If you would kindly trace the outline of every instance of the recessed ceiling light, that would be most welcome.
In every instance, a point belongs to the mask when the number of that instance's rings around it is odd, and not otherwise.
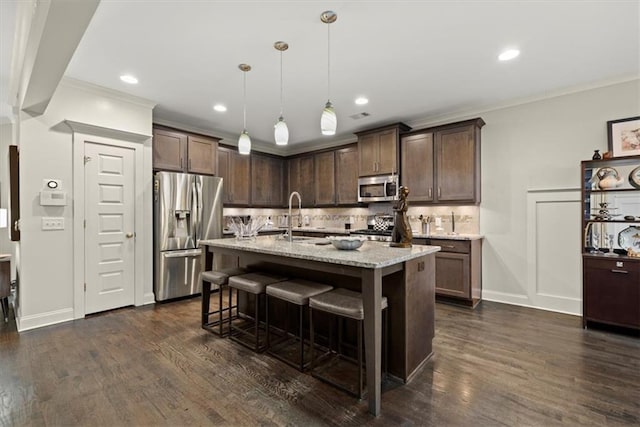
[[[363,97],[358,97],[355,101],[356,104],[359,105],[365,105],[370,101],[367,98]]]
[[[520,51],[516,49],[508,49],[501,53],[498,58],[501,61],[507,61],[515,58],[520,55]]]
[[[214,105],[213,109],[218,112],[225,112],[227,111],[227,107],[221,104],[218,104]]]
[[[138,79],[135,77],[131,75],[121,75],[120,77],[121,81],[122,81],[129,84],[136,84],[138,83]]]

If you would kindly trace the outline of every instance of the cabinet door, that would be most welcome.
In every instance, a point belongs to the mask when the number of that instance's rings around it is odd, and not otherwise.
[[[229,150],[229,171],[230,177],[229,181],[230,186],[229,190],[230,196],[230,202],[235,205],[239,205],[248,206],[250,202],[250,160],[249,156],[239,154],[233,150]]]
[[[315,183],[315,206],[326,205],[335,205],[335,154],[334,150],[329,152],[322,153],[314,155]]]
[[[311,207],[315,204],[314,163],[314,156],[306,156],[290,159],[288,161],[288,176],[289,182],[288,189],[288,193],[285,198],[288,205],[288,197],[291,192],[296,191],[301,195],[302,206],[307,207]]]
[[[584,316],[587,321],[592,321],[627,327],[640,328],[640,263],[625,261],[622,267],[618,267],[615,260],[603,260],[584,258]]]
[[[436,197],[439,202],[454,201],[476,201],[476,171],[478,167],[475,153],[474,126],[466,126],[461,128],[446,129],[436,132],[435,141],[436,158],[437,192]]]
[[[379,139],[377,134],[362,135],[358,139],[359,167],[359,176],[365,176],[377,174],[379,151]]]
[[[231,194],[230,190],[231,186],[230,169],[229,171],[230,163],[230,150],[223,148],[219,148],[217,154],[217,168],[218,176],[223,179],[223,203],[226,204],[231,202]]]
[[[433,183],[434,173],[433,162],[433,136],[430,132],[425,134],[413,135],[402,138],[401,142],[402,174],[400,184],[409,188],[409,200],[418,201],[433,201]]]
[[[212,175],[216,175],[217,157],[217,149],[218,141],[215,139],[196,136],[188,136],[188,157],[187,170],[191,173]]]
[[[280,207],[284,206],[283,185],[283,160],[278,158],[270,158],[270,172],[271,182],[270,201],[269,205],[275,207]]]
[[[397,154],[398,150],[398,133],[397,129],[391,129],[378,133],[378,142],[379,146],[378,151],[378,160],[377,158],[378,165],[376,173],[379,174],[398,174],[398,158]]]
[[[251,187],[251,202],[252,206],[266,206],[269,202],[271,179],[268,158],[255,154],[251,154],[251,170],[252,174]]]
[[[186,155],[187,149],[187,135],[161,129],[153,129],[153,169],[160,170],[181,172],[185,170]]]
[[[442,295],[465,298],[470,298],[470,259],[468,254],[438,252],[435,257],[436,271],[435,273],[436,277],[436,293]]]
[[[351,148],[340,149],[336,151],[336,201],[338,205],[351,204],[356,204],[358,191],[357,187],[358,177],[358,152],[357,147],[349,147]]]

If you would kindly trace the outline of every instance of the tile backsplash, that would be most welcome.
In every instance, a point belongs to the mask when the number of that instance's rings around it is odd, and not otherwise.
[[[463,234],[479,234],[479,206],[409,206],[407,214],[412,228],[417,233],[421,233],[421,214],[424,219],[430,218],[432,234],[438,231],[444,233],[451,232],[452,228],[451,214],[453,213],[457,232]],[[384,214],[393,215],[393,204],[387,203],[371,204],[368,208],[362,207],[338,208],[303,208],[301,212],[303,225],[309,227],[344,228],[346,223],[351,224],[351,230],[367,228],[367,222],[374,214]],[[229,221],[232,216],[249,216],[253,218],[266,219],[270,217],[274,227],[285,225],[287,221],[288,209],[236,208],[224,208],[225,221]],[[442,230],[436,230],[436,218],[440,218]],[[291,211],[294,216],[298,214],[297,207]]]

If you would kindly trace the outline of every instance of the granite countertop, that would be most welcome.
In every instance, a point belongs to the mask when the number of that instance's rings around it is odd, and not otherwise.
[[[426,235],[428,234],[413,233],[414,238],[444,239],[451,240],[479,240],[483,239],[484,235],[474,234],[457,234],[453,235],[447,234],[433,234]]]
[[[216,248],[225,248],[308,260],[367,268],[380,268],[396,264],[439,251],[440,246],[416,245],[411,248],[391,248],[387,242],[366,241],[358,250],[338,250],[332,245],[318,245],[314,243],[326,241],[320,238],[316,239],[312,238],[292,242],[282,239],[277,236],[260,236],[254,239],[224,239],[202,240],[201,244]]]

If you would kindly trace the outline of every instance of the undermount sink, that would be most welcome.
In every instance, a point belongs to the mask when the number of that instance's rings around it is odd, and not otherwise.
[[[292,239],[292,241],[301,241],[313,239],[313,237],[301,236],[293,236]]]

